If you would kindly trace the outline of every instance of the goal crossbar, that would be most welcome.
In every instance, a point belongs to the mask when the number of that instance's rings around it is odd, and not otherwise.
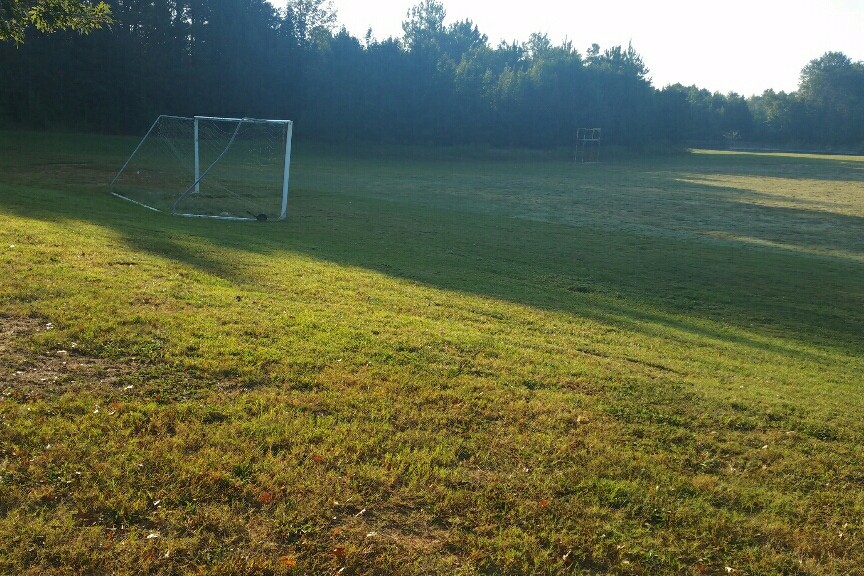
[[[293,121],[289,120],[267,119],[245,118],[232,118],[222,117],[200,116],[195,116],[192,118],[203,120],[212,120],[232,122],[257,123],[258,124],[277,124],[286,125],[293,124]]]

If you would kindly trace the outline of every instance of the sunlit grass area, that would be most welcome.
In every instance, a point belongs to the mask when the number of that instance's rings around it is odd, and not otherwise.
[[[862,526],[864,522],[864,158],[698,153],[582,164],[541,154],[332,149],[296,142],[288,220],[282,223],[209,222],[156,214],[108,196],[106,185],[135,142],[121,138],[5,133],[0,142],[0,573],[22,573],[383,574],[852,574],[863,565]]]

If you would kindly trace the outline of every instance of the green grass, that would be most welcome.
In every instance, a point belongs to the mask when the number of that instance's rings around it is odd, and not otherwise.
[[[335,151],[296,142],[287,223],[204,222],[151,213],[106,195],[106,183],[135,141],[121,138],[5,133],[0,141],[0,574],[336,574],[506,574],[853,574],[864,562],[864,158],[704,153],[585,166],[537,154],[469,155],[381,150]]]

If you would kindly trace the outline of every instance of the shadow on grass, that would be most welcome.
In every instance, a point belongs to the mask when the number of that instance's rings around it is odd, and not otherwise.
[[[713,235],[718,238],[726,238],[746,243],[749,239],[793,252],[808,253],[820,253],[827,257],[848,258],[864,264],[864,218],[857,215],[839,213],[830,209],[837,206],[825,201],[795,199],[795,206],[777,205],[777,197],[766,193],[747,189],[702,184],[688,180],[686,190],[673,194],[657,194],[658,198],[665,202],[668,214],[658,211],[652,216],[666,229],[675,229],[694,235]],[[697,208],[687,207],[685,218],[674,213],[683,203],[697,204]],[[670,185],[662,179],[654,177],[651,184],[661,189]]]
[[[751,333],[860,350],[864,333],[864,264],[855,261],[727,243],[673,239],[626,232],[579,228],[515,219],[441,211],[435,214],[381,201],[355,202],[347,209],[336,198],[328,208],[321,198],[308,204],[301,198],[294,206],[306,216],[293,221],[292,249],[445,289],[484,295],[539,307],[597,317],[646,332],[652,323],[703,336],[777,350],[766,342],[713,329],[699,320],[710,320]]]
[[[231,223],[179,218],[153,214],[105,195],[104,183],[86,182],[86,187],[64,184],[36,188],[0,184],[0,210],[32,218],[88,221],[112,229],[133,249],[176,260],[230,282],[255,282],[256,269],[227,261],[213,246],[263,255],[291,251],[342,264],[356,266],[443,289],[475,294],[598,319],[641,332],[656,332],[658,325],[702,337],[808,358],[806,353],[778,344],[774,336],[855,353],[864,350],[864,263],[853,259],[766,248],[739,242],[719,242],[595,226],[576,226],[425,206],[316,189],[311,176],[292,190],[289,221],[278,223]],[[862,230],[864,218],[763,205],[746,205],[755,219],[794,228],[796,222],[819,216],[840,230]],[[713,213],[741,215],[741,190],[692,185],[694,194],[704,193]],[[651,185],[660,189],[680,189],[679,172],[654,172]],[[830,238],[817,246],[839,248]],[[707,155],[697,164],[713,166]]]

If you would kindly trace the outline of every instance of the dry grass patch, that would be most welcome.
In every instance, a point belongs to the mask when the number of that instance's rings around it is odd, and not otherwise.
[[[40,336],[55,329],[52,323],[40,318],[0,316],[0,394],[21,401],[41,399],[84,392],[98,393],[112,392],[138,370],[137,361],[127,359],[111,361],[78,351],[76,342],[70,342],[69,349],[47,349],[39,344]]]

